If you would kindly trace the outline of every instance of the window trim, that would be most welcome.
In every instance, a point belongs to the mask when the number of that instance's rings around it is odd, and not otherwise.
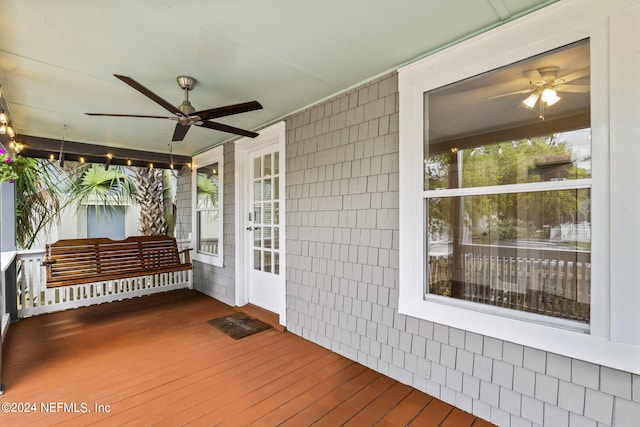
[[[585,4],[574,5],[561,2],[527,16],[399,69],[399,124],[400,140],[399,205],[399,313],[484,335],[640,374],[640,347],[625,343],[634,341],[632,336],[622,337],[611,331],[611,325],[633,316],[610,307],[612,285],[610,281],[609,192],[610,174],[609,165],[609,14],[601,9],[590,11],[588,16],[576,13],[576,7],[584,12]],[[592,171],[591,185],[592,207],[592,256],[591,327],[587,333],[520,318],[497,314],[477,304],[472,310],[457,304],[447,304],[437,298],[425,299],[424,286],[426,236],[423,179],[423,93],[504,66],[585,38],[590,38],[592,87],[591,95]],[[530,37],[541,28],[545,28],[545,38]]]
[[[191,243],[194,250],[192,254],[193,260],[202,262],[223,268],[224,262],[224,194],[224,147],[221,145],[193,157],[192,162],[192,234]],[[198,252],[198,225],[197,192],[197,170],[200,167],[209,165],[218,162],[219,191],[218,196],[218,203],[220,215],[219,228],[218,251],[216,255],[202,253]]]

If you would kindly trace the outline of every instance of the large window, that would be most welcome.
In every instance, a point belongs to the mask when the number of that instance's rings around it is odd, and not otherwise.
[[[637,272],[640,205],[636,172],[639,155],[637,126],[638,88],[633,76],[638,75],[640,64],[628,55],[635,50],[633,34],[637,34],[640,11],[636,4],[585,0],[577,2],[559,2],[399,69],[399,164],[398,313],[466,331],[634,373],[640,373],[640,317]],[[534,87],[537,80],[546,81],[545,75],[552,75],[552,83],[562,90],[544,95]]]
[[[193,231],[194,259],[219,266],[223,265],[222,251],[223,247],[223,219],[222,215],[223,183],[223,156],[222,147],[218,147],[194,158],[194,167],[192,177],[192,187],[194,211],[193,224]]]
[[[425,298],[436,296],[590,324],[591,242],[591,164],[589,40],[583,40],[474,77],[424,93],[424,192],[427,265],[425,269]]]
[[[456,83],[424,93],[424,183],[424,191],[427,265],[425,269],[426,298],[433,295],[586,323],[590,322],[591,176],[589,40],[583,40]]]

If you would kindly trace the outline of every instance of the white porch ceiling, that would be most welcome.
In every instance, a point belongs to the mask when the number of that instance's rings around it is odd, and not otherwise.
[[[122,147],[166,153],[176,122],[157,119],[97,117],[85,116],[85,112],[168,115],[164,109],[113,76],[117,73],[131,77],[176,106],[182,102],[183,94],[176,82],[176,76],[186,74],[198,79],[189,99],[197,110],[256,100],[263,105],[264,109],[216,120],[222,123],[250,130],[256,130],[291,113],[427,54],[549,4],[556,0],[406,0],[394,2],[386,0],[274,0],[270,1],[230,0],[111,0],[4,0],[0,9],[0,84],[18,134],[56,139],[62,138],[64,124],[66,139],[111,147]],[[173,153],[189,156],[236,137],[230,134],[192,126],[184,141],[173,144]]]

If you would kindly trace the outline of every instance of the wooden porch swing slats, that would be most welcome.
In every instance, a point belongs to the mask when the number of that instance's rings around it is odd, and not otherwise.
[[[42,262],[47,268],[47,287],[55,287],[143,276],[189,270],[192,268],[189,255],[189,249],[178,251],[175,238],[168,236],[135,236],[117,242],[107,238],[81,239],[64,239],[52,244],[46,245],[46,259]],[[184,260],[180,259],[183,253]]]

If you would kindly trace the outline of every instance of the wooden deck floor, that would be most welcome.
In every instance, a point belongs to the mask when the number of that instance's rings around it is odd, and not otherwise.
[[[490,424],[290,333],[271,329],[240,340],[234,340],[207,324],[208,320],[233,312],[232,308],[194,291],[184,290],[30,318],[11,325],[4,344],[2,378],[6,388],[1,398],[0,424],[15,426],[65,425],[132,426],[218,425],[355,426],[486,426]]]

